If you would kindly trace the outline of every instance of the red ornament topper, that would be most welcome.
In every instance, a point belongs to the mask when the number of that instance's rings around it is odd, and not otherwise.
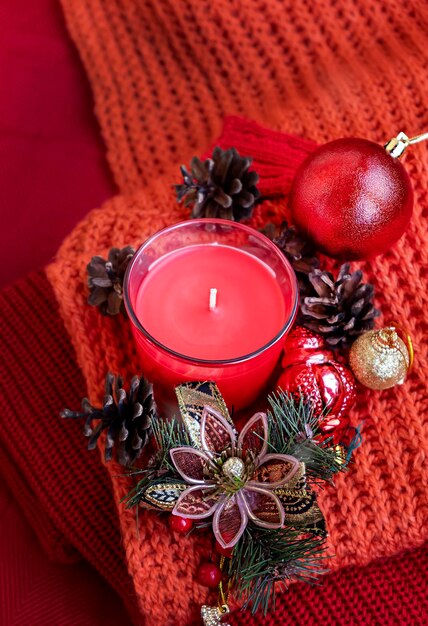
[[[334,353],[330,350],[325,348],[325,342],[322,337],[304,328],[297,326],[288,336],[285,345],[285,355],[282,362],[283,372],[278,381],[277,387],[292,394],[300,392],[309,397],[314,409],[314,413],[320,420],[320,430],[326,436],[333,436],[335,444],[341,442],[349,426],[349,420],[348,413],[356,398],[355,380],[349,369],[335,360]]]

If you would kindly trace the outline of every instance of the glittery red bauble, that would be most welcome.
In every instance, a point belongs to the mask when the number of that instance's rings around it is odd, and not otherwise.
[[[193,526],[193,521],[190,519],[171,514],[168,521],[171,529],[177,533],[184,534],[190,531]]]
[[[220,582],[222,577],[222,573],[220,569],[215,563],[206,562],[201,564],[197,572],[196,578],[198,583],[206,587],[213,588],[217,587]]]
[[[323,338],[302,327],[297,327],[288,335],[285,345],[285,355],[282,362],[283,371],[276,386],[292,394],[302,393],[311,401],[315,415],[319,418],[320,430],[326,436],[333,435],[334,443],[340,443],[349,425],[348,413],[355,400],[356,394],[355,380],[350,370],[336,361],[333,352],[325,347],[325,342]]]
[[[410,179],[401,162],[392,156],[382,147],[370,141],[356,138],[343,138],[324,144],[307,157],[296,173],[290,197],[291,221],[303,235],[313,242],[318,249],[329,256],[349,260],[370,258],[386,251],[404,232],[411,217],[413,205],[413,192]]]

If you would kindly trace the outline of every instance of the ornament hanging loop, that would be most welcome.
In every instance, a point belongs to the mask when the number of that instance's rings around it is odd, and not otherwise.
[[[220,581],[218,589],[218,608],[221,613],[225,614],[229,612],[228,603],[228,599],[231,585],[231,581],[230,577],[227,584],[227,588],[226,593],[223,587],[223,583],[224,582]],[[224,556],[221,556],[220,563],[220,568],[223,573],[224,567],[226,560]]]
[[[413,343],[411,337],[406,328],[394,321],[392,321],[389,326],[399,333],[399,335],[406,345],[407,346],[409,362],[407,372],[409,373],[412,368],[414,360],[414,350]]]
[[[394,158],[398,158],[402,155],[409,145],[412,145],[423,141],[428,140],[428,132],[409,138],[404,132],[400,132],[396,137],[394,137],[387,142],[385,146],[385,150]]]

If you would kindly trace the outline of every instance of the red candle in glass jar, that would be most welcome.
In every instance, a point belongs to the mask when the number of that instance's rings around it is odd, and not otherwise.
[[[133,331],[141,357],[141,365],[145,376],[155,384],[157,394],[170,396],[175,386],[190,380],[211,380],[216,382],[229,407],[234,406],[237,411],[253,402],[266,384],[279,359],[286,334],[294,321],[298,302],[298,291],[294,272],[282,253],[262,234],[246,226],[225,220],[201,219],[179,223],[161,231],[145,242],[137,252],[128,268],[124,283],[125,302],[133,327]]]

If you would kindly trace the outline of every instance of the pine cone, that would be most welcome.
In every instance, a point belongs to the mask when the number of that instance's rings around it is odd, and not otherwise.
[[[143,378],[134,377],[131,381],[129,393],[124,390],[122,378],[108,372],[105,383],[105,394],[102,408],[93,407],[87,398],[82,399],[82,412],[74,412],[66,408],[59,414],[63,418],[85,418],[84,435],[89,438],[88,449],[92,450],[96,447],[97,441],[102,431],[107,431],[107,435],[105,447],[105,462],[112,460],[114,444],[118,443],[117,459],[122,465],[129,466],[139,457],[150,436],[152,421],[157,415],[156,406],[153,395],[153,386]],[[93,421],[97,421],[95,427]]]
[[[316,269],[309,274],[309,279],[312,291],[302,298],[300,310],[297,323],[324,336],[328,345],[334,347],[347,347],[361,334],[374,327],[374,319],[381,314],[373,305],[374,287],[370,284],[362,282],[363,274],[360,270],[350,273],[350,264],[346,263],[341,266],[336,282],[331,273]]]
[[[128,246],[122,249],[112,248],[109,252],[107,261],[99,256],[94,256],[87,266],[88,280],[88,285],[90,292],[88,303],[93,306],[98,306],[102,314],[113,316],[124,310],[123,301],[123,283],[124,277],[128,264],[135,252],[134,248]]]
[[[234,147],[224,151],[219,147],[215,147],[211,158],[202,162],[197,156],[191,160],[190,173],[185,166],[181,166],[184,183],[175,186],[178,202],[184,201],[185,206],[193,206],[192,218],[220,218],[238,221],[251,217],[256,200],[261,196],[256,186],[260,176],[254,171],[248,171],[253,159],[249,157],[241,157]]]
[[[266,225],[262,232],[273,241],[284,254],[292,266],[297,276],[301,299],[310,290],[309,275],[314,269],[318,268],[319,262],[315,255],[315,249],[313,245],[301,237],[293,227],[289,227],[285,220],[280,227],[276,227],[274,224],[270,223]]]

